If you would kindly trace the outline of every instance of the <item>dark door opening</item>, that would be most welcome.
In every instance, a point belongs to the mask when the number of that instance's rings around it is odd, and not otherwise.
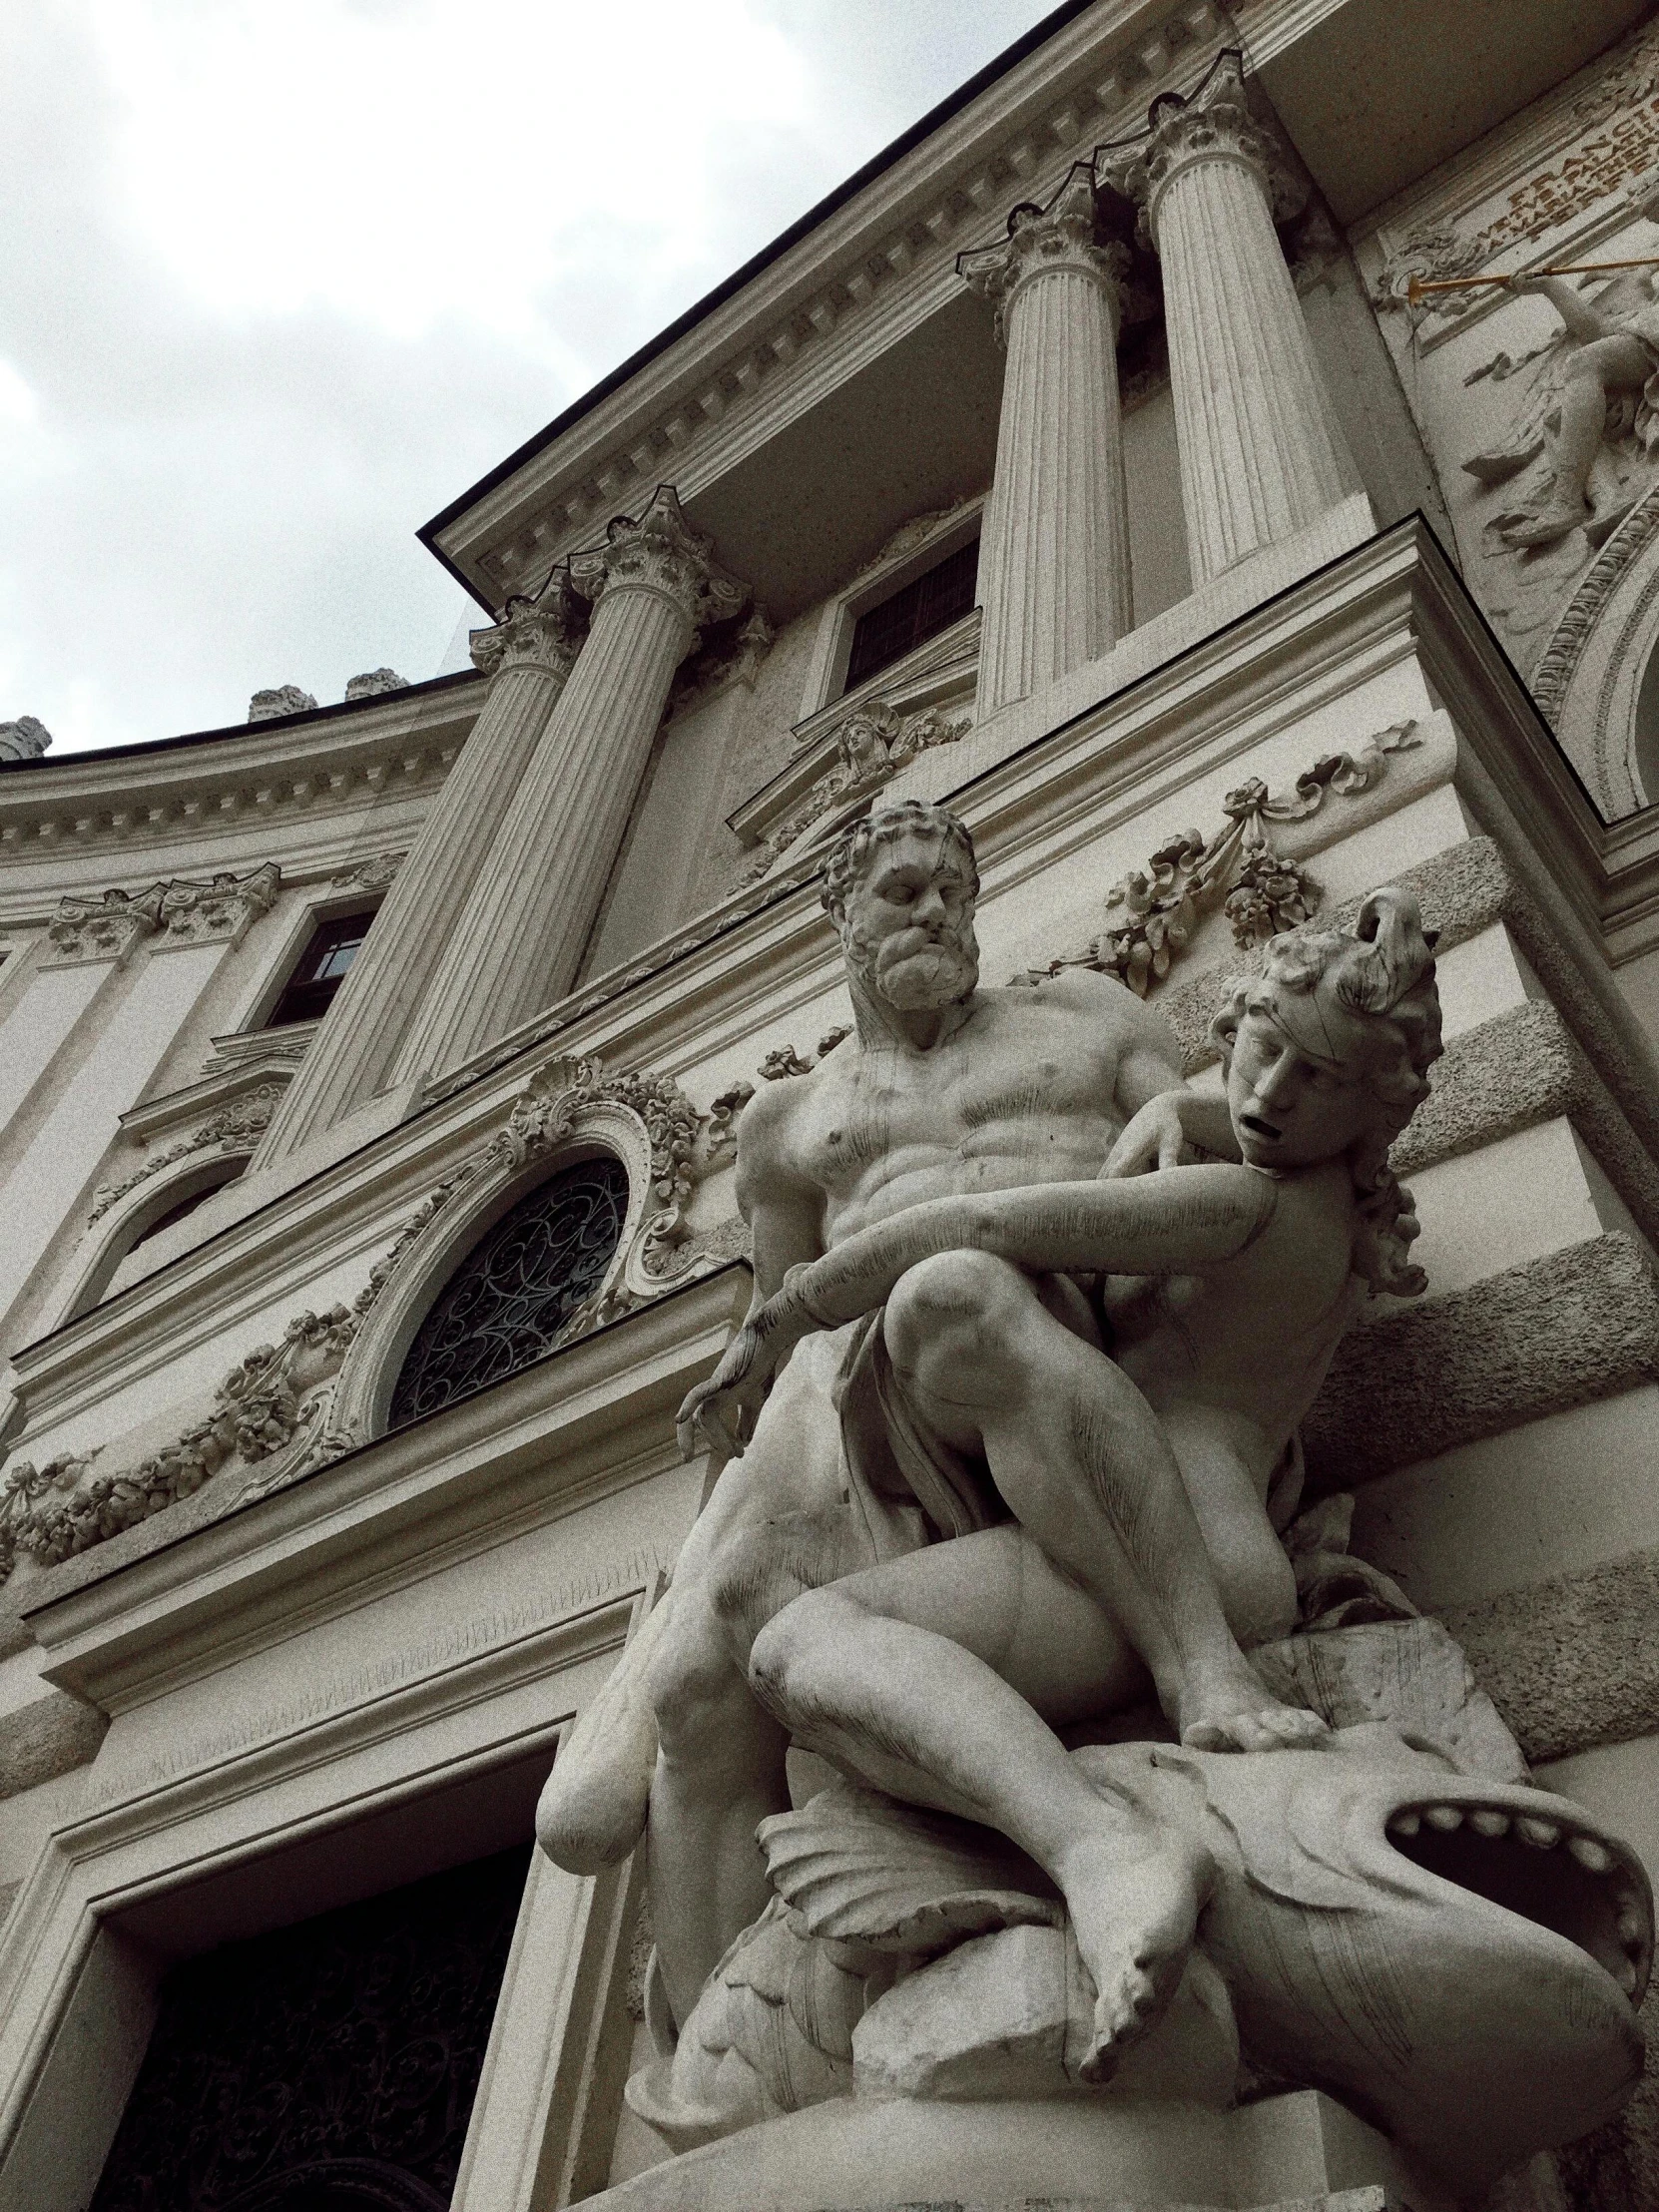
[[[89,2212],[442,2212],[449,2205],[528,1868],[529,1852],[523,1846],[187,1960],[167,1973],[153,2036]]]

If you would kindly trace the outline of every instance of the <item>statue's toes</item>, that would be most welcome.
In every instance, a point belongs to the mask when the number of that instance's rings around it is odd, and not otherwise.
[[[1266,1710],[1259,1717],[1261,1724],[1277,1743],[1294,1748],[1319,1746],[1325,1743],[1330,1734],[1329,1726],[1319,1715],[1309,1710],[1279,1706]]]

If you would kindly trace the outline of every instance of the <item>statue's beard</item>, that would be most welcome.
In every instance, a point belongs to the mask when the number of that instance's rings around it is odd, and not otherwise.
[[[886,936],[871,944],[852,931],[848,945],[849,961],[868,989],[901,1011],[935,1010],[963,1000],[974,990],[978,977],[977,946],[970,928],[959,935],[941,937],[917,926]]]

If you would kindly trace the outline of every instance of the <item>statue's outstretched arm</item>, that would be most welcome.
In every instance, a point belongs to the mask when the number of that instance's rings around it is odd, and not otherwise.
[[[1265,1229],[1276,1207],[1277,1186],[1271,1178],[1241,1166],[1219,1164],[1181,1168],[1135,1179],[1051,1184],[992,1193],[931,1199],[859,1232],[805,1268],[793,1270],[778,1306],[781,1320],[799,1312],[812,1327],[835,1327],[879,1306],[908,1269],[936,1253],[967,1249],[990,1254],[1037,1272],[1103,1272],[1144,1275],[1197,1273],[1232,1258]]]
[[[783,1290],[750,1315],[710,1380],[689,1395],[679,1415],[682,1450],[694,1450],[701,1421],[712,1421],[732,1448],[741,1448],[723,1415],[728,1404],[745,1402],[805,1335],[851,1321],[881,1305],[907,1270],[935,1254],[966,1249],[991,1254],[1034,1272],[1102,1272],[1142,1275],[1197,1274],[1236,1256],[1268,1226],[1278,1199],[1274,1180],[1243,1166],[1216,1164],[1181,1168],[1124,1180],[1058,1183],[987,1194],[930,1199],[855,1234],[817,1260],[792,1269]]]

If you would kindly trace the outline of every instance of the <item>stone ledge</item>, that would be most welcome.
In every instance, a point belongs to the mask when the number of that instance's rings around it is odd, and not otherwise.
[[[1443,1624],[1462,1646],[1471,1668],[1533,1765],[1659,1732],[1659,1550],[1649,1548],[1447,1611]]]
[[[1659,1168],[1551,1003],[1529,999],[1448,1040],[1444,1057],[1430,1072],[1431,1092],[1391,1150],[1391,1165],[1403,1177],[1561,1116],[1568,1118],[1645,1234],[1659,1241]]]
[[[1472,1286],[1379,1312],[1350,1329],[1301,1433],[1315,1490],[1340,1488],[1659,1378],[1659,1291],[1650,1259],[1638,1239],[1612,1232],[1515,1266]]]
[[[0,1717],[0,1802],[92,1762],[110,1725],[106,1714],[59,1690],[49,1690],[43,1698]]]

